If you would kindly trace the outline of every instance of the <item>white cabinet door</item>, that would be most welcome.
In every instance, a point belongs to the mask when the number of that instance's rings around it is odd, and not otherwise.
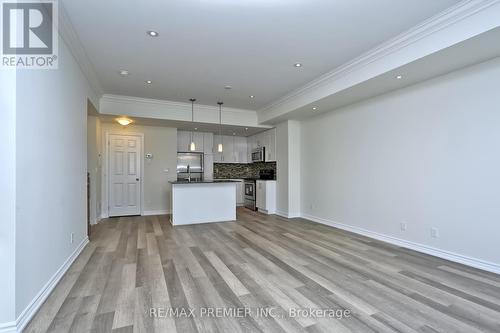
[[[223,162],[226,163],[235,163],[234,148],[234,137],[232,136],[223,136]]]
[[[248,159],[247,158],[247,141],[245,137],[240,137],[236,136],[235,138],[234,136],[234,142],[235,162],[238,163],[247,163]]]
[[[267,161],[271,162],[276,161],[276,130],[275,128],[268,131],[267,145],[266,148],[266,161]]]
[[[215,145],[215,150],[214,149],[214,137],[213,133],[203,133],[203,141],[204,145],[203,146],[205,155],[206,154],[213,154],[216,150],[217,147]]]
[[[251,163],[252,161],[251,155],[254,148],[254,144],[255,140],[254,136],[251,136],[247,137],[247,163]]]
[[[240,206],[244,204],[244,192],[243,194],[244,188],[243,181],[239,181],[237,184],[236,189],[236,202],[238,206]]]
[[[190,132],[184,131],[178,131],[177,134],[177,151],[180,152],[187,152],[189,151],[190,137]]]
[[[261,181],[257,180],[256,183],[256,204],[257,208],[266,210],[266,185],[264,181]]]
[[[210,154],[205,154],[204,157],[204,179],[209,180],[213,179],[213,169],[214,155]]]
[[[199,152],[203,153],[204,151],[204,133],[194,131],[192,135],[193,135],[193,140],[195,144],[195,152]],[[191,137],[191,134],[192,133],[188,132],[190,135]],[[189,139],[191,139],[190,137]]]
[[[222,153],[218,152],[218,144],[221,143],[221,136],[217,135],[214,135],[213,138],[213,146],[214,162],[217,163],[222,163],[223,161],[223,155]],[[222,138],[223,140],[223,137]]]

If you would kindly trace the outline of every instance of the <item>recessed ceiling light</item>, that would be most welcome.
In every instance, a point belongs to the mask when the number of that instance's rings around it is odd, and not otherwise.
[[[400,80],[398,79],[402,79],[402,75],[398,75],[397,74],[396,79]]]
[[[128,76],[130,74],[128,70],[120,70],[119,73],[121,76]]]
[[[228,85],[227,85],[223,88],[227,90],[228,90],[232,89],[232,86]]]
[[[147,31],[147,35],[149,35],[151,37],[158,37],[159,35],[159,33],[155,31],[149,30],[151,31]]]
[[[148,84],[152,84],[152,80],[146,80],[145,82]]]
[[[296,63],[295,62],[294,67],[302,67],[302,64],[300,63]]]
[[[248,96],[253,99],[255,96],[253,95]]]
[[[199,129],[197,128],[196,126],[194,129],[195,131]]]
[[[247,132],[248,128],[248,127],[246,127],[245,129]]]
[[[233,132],[233,136],[235,136],[237,134]]]
[[[317,107],[312,107],[313,112],[315,110],[317,110]]]

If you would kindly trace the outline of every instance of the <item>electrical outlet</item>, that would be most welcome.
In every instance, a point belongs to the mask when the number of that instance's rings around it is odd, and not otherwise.
[[[71,233],[70,236],[70,242],[73,243],[74,241],[74,233]]]
[[[400,225],[401,231],[406,231],[407,229],[407,223],[405,222],[401,222]]]
[[[436,228],[431,228],[431,237],[434,238],[438,238],[439,236],[439,230]]]

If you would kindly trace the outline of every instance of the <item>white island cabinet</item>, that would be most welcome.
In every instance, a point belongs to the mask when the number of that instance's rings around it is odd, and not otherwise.
[[[171,221],[172,225],[183,225],[214,222],[231,221],[236,220],[236,190],[237,182],[228,180],[218,181],[204,181],[192,182],[180,181],[170,182],[172,187],[172,196],[171,204],[172,210]]]

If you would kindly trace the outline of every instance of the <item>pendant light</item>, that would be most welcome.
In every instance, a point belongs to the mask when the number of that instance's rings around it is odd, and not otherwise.
[[[196,146],[193,139],[193,131],[191,131],[191,141],[189,146],[189,150],[191,151],[195,151],[196,150]],[[194,102],[197,100],[193,98],[190,99],[190,100],[192,104],[192,123],[194,123]]]
[[[222,114],[222,107],[223,103],[224,102],[220,101],[217,103],[219,106],[219,132],[220,142],[218,145],[218,152],[221,153],[223,152],[223,145],[222,128],[222,122],[221,118]]]

